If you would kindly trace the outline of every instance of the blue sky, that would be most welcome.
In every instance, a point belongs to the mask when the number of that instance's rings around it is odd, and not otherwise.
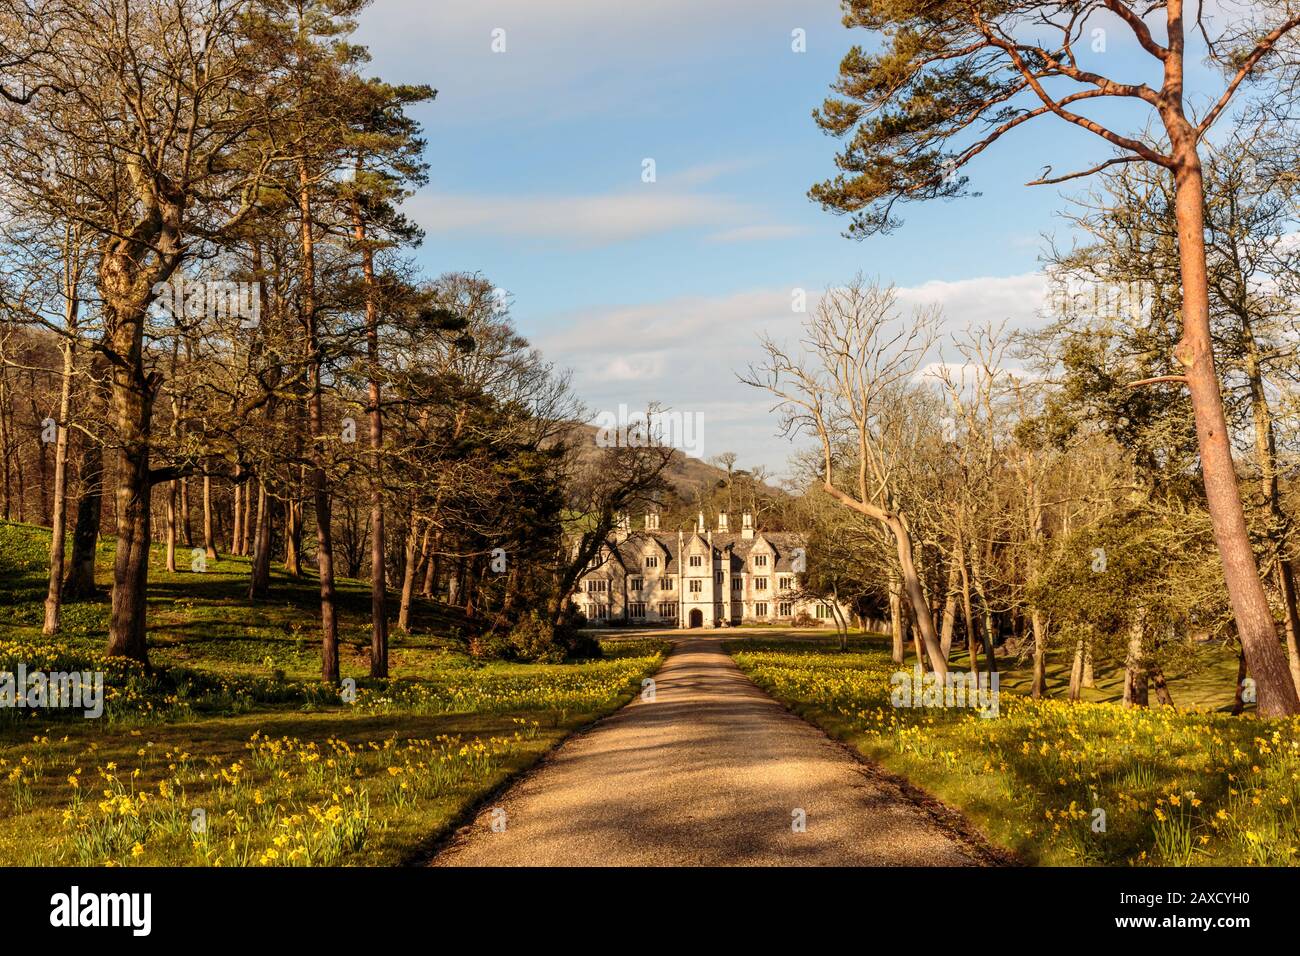
[[[981,197],[907,207],[903,229],[858,243],[841,237],[845,223],[807,200],[808,186],[832,173],[836,143],[817,130],[809,114],[824,98],[844,52],[867,35],[842,27],[837,0],[660,0],[653,4],[581,0],[377,1],[362,17],[357,39],[371,47],[373,72],[391,81],[426,82],[439,89],[437,101],[417,113],[426,127],[432,181],[407,207],[428,232],[417,258],[429,271],[478,270],[511,294],[516,325],[557,364],[573,369],[576,390],[594,411],[655,401],[704,417],[704,456],[735,450],[743,467],[761,464],[782,473],[792,448],[778,437],[764,396],[738,383],[734,373],[759,358],[758,333],[794,339],[800,317],[790,309],[791,289],[817,291],[863,272],[900,285],[906,306],[938,301],[952,330],[983,321],[1031,322],[1042,298],[1037,258],[1043,232],[1062,233],[1060,189],[1022,186],[1051,163],[1058,173],[1111,155],[1094,135],[1049,118],[1002,140],[966,171]],[[1106,72],[1157,84],[1158,75],[1124,29],[1107,34]],[[806,32],[806,53],[790,49],[795,29]],[[655,162],[656,182],[642,182],[643,160]],[[492,51],[495,30],[504,30],[505,52]]]

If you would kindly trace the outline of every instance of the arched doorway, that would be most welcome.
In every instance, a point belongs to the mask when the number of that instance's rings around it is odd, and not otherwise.
[[[703,614],[701,610],[697,608],[698,609],[692,609],[689,614],[689,627],[694,628],[698,628],[703,626]]]

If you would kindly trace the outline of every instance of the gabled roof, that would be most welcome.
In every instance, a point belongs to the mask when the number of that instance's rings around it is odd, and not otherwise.
[[[793,573],[791,562],[794,549],[803,545],[804,535],[794,532],[755,532],[754,538],[746,539],[738,532],[712,532],[711,536],[694,531],[681,533],[682,547],[689,550],[693,539],[698,539],[703,548],[708,549],[710,536],[715,554],[722,556],[731,555],[731,567],[737,572],[747,567],[749,554],[761,543],[767,544],[774,553],[773,565],[768,571]],[[678,531],[635,531],[620,542],[608,541],[606,547],[625,573],[634,573],[643,570],[642,556],[648,543],[653,543],[665,558],[660,573],[676,573],[680,559]]]

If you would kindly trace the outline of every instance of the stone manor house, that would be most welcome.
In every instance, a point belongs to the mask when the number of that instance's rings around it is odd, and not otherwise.
[[[607,626],[624,622],[632,626],[723,627],[753,622],[790,623],[802,614],[822,626],[834,625],[828,602],[798,597],[799,574],[806,566],[801,534],[755,530],[750,512],[744,512],[739,533],[730,531],[728,514],[719,513],[716,529],[707,529],[702,511],[693,532],[660,532],[658,513],[646,513],[644,530],[632,532],[625,516],[579,581],[573,599],[592,626]]]

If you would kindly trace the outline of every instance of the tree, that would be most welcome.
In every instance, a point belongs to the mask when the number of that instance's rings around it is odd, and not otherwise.
[[[38,81],[44,92],[10,112],[12,142],[31,144],[41,139],[57,150],[54,176],[22,180],[29,204],[45,203],[56,214],[72,191],[95,199],[75,205],[75,217],[94,246],[91,264],[101,304],[103,335],[91,346],[104,357],[111,376],[110,415],[115,437],[117,541],[107,652],[146,661],[145,617],[152,486],[176,475],[154,465],[154,404],[165,376],[145,345],[152,304],[197,245],[221,237],[249,214],[264,164],[232,164],[232,156],[257,117],[248,95],[258,79],[257,58],[240,29],[247,5],[92,0],[62,7],[56,55],[42,58]]]
[[[886,41],[880,53],[868,54],[856,45],[842,61],[836,92],[813,116],[822,129],[840,138],[853,134],[837,161],[841,174],[812,188],[810,196],[828,209],[851,215],[850,235],[863,236],[892,228],[896,203],[961,194],[967,179],[955,173],[1008,133],[1040,117],[1052,115],[1094,134],[1118,150],[1118,154],[1085,170],[1052,176],[1050,168],[1032,185],[1060,183],[1120,164],[1148,162],[1165,169],[1173,178],[1182,297],[1182,337],[1172,356],[1183,371],[1159,379],[1186,384],[1195,414],[1202,477],[1225,578],[1246,657],[1259,688],[1260,713],[1272,716],[1300,713],[1300,703],[1283,655],[1249,538],[1211,343],[1204,217],[1204,177],[1198,145],[1244,84],[1285,69],[1282,47],[1300,27],[1300,16],[1287,5],[1241,3],[1233,25],[1213,34],[1200,12],[1190,23],[1183,0],[1163,0],[1138,9],[1123,0],[1070,4],[1031,0],[936,3],[931,0],[844,0],[846,25],[880,32]],[[1160,87],[1117,81],[1081,63],[1079,41],[1101,21],[1127,28],[1162,71]],[[1225,71],[1225,83],[1202,116],[1190,111],[1185,83],[1186,37],[1200,33],[1209,59]],[[1124,100],[1147,105],[1162,126],[1165,142],[1156,144],[1077,111],[1090,100]],[[1046,32],[1058,40],[1050,45],[1036,40]]]
[[[1128,385],[1156,375],[1159,358],[1177,341],[1179,321],[1177,233],[1173,185],[1154,167],[1138,165],[1109,169],[1099,176],[1102,188],[1074,201],[1068,216],[1091,241],[1047,253],[1051,277],[1060,290],[1110,288],[1124,294],[1089,299],[1088,295],[1052,295],[1062,312],[1038,338],[1039,371],[1062,386],[1052,397],[1059,424],[1072,410],[1093,429],[1102,429],[1130,454],[1135,475],[1153,497],[1176,493],[1192,507],[1201,507],[1201,491],[1193,482],[1197,441],[1191,404],[1176,392],[1166,398]],[[1297,673],[1295,588],[1288,544],[1290,523],[1281,502],[1278,447],[1290,444],[1291,431],[1279,409],[1295,388],[1294,303],[1286,288],[1296,271],[1296,254],[1285,237],[1292,225],[1291,184],[1268,172],[1269,127],[1241,123],[1226,142],[1206,149],[1208,267],[1212,342],[1224,383],[1226,412],[1248,492],[1246,502],[1251,531],[1272,574],[1283,622],[1293,678]]]
[[[425,143],[417,136],[418,126],[404,113],[407,108],[433,98],[434,92],[427,87],[392,86],[376,81],[355,84],[355,118],[346,148],[355,158],[349,195],[354,239],[360,252],[364,292],[367,380],[367,414],[369,425],[369,469],[372,614],[371,677],[387,677],[388,644],[386,600],[383,465],[384,449],[379,310],[382,306],[375,271],[375,251],[398,241],[418,241],[418,231],[398,213],[395,205],[428,177],[421,156]]]
[[[937,312],[919,312],[909,324],[895,312],[895,290],[866,282],[860,275],[845,288],[829,289],[805,324],[803,345],[808,357],[793,354],[766,336],[762,343],[768,357],[762,365],[750,368],[741,381],[776,395],[783,434],[794,434],[806,428],[818,437],[822,453],[822,486],[826,493],[844,506],[884,525],[895,542],[903,586],[933,671],[946,677],[947,665],[917,567],[917,557],[909,514],[900,505],[897,478],[899,433],[908,423],[893,418],[893,428],[881,428],[891,404],[896,407],[933,341]]]

